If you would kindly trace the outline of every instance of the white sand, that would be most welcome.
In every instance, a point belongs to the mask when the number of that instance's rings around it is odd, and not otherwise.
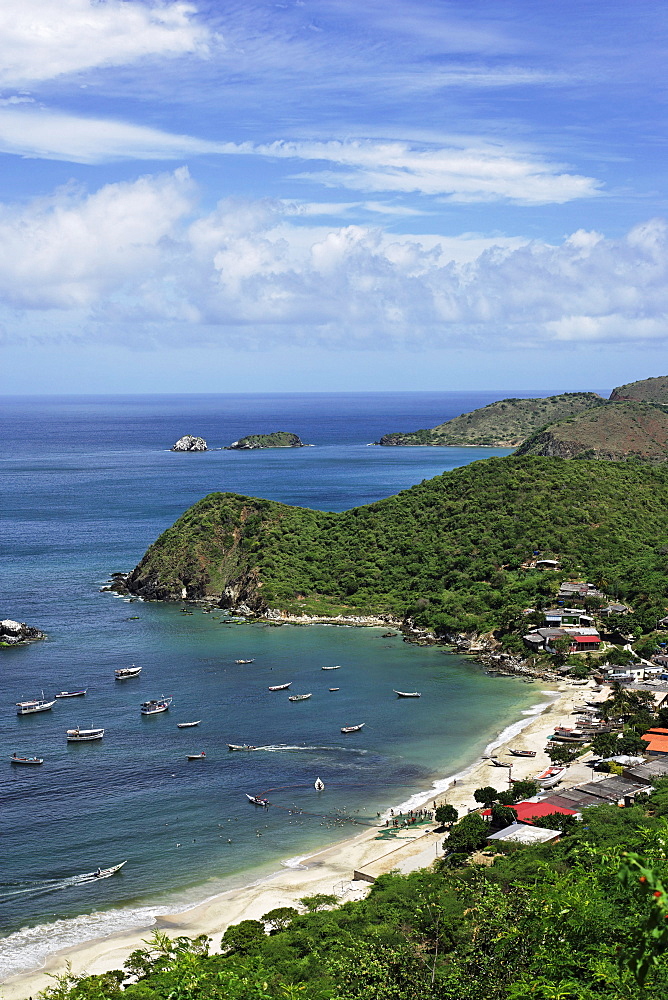
[[[399,830],[396,839],[376,839],[379,831],[374,828],[309,857],[298,870],[286,868],[257,884],[221,894],[184,912],[157,917],[152,925],[100,939],[95,939],[52,954],[42,969],[14,976],[3,984],[2,995],[6,1000],[24,1000],[54,982],[46,975],[64,972],[69,961],[73,974],[96,974],[121,967],[131,951],[141,946],[158,926],[174,936],[206,934],[212,938],[214,950],[218,950],[223,931],[230,925],[245,919],[257,919],[274,907],[297,904],[301,897],[318,893],[334,893],[343,901],[362,897],[371,886],[368,881],[353,878],[354,872],[361,871],[373,877],[394,869],[405,873],[430,864],[442,851],[443,833],[433,833],[435,824]],[[544,750],[547,738],[557,724],[566,722],[574,708],[593,696],[588,687],[576,687],[561,683],[554,691],[555,701],[541,714],[531,719],[521,733],[493,750],[500,760],[512,762],[512,778],[530,778],[550,764]],[[491,785],[500,790],[508,787],[508,770],[480,760],[451,786],[431,799],[430,804],[448,802],[456,806],[461,816],[476,806],[472,793],[480,786]],[[570,767],[564,785],[574,785],[589,779],[591,773],[581,762]],[[507,754],[510,747],[537,751],[537,758],[515,758]]]

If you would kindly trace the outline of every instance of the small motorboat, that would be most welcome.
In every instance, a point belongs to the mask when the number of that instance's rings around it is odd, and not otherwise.
[[[167,698],[149,700],[141,704],[140,711],[142,715],[152,715],[161,713],[168,710],[173,700],[171,697]]]
[[[246,794],[247,799],[252,803],[259,806],[268,807],[269,803],[267,799],[260,796]]]
[[[304,701],[312,697],[312,693],[305,693],[307,694],[294,695],[290,695],[288,699],[289,701],[294,702]]]
[[[292,681],[284,684],[269,686],[268,690],[272,692],[284,690],[291,688]]]
[[[392,689],[393,691],[398,697],[403,698],[421,698],[421,692],[404,692]]]
[[[40,699],[34,699],[16,703],[17,715],[34,714],[51,710],[56,700],[49,701],[45,699],[42,691],[42,695]]]
[[[104,728],[81,729],[78,727],[73,729],[68,729],[66,734],[68,742],[88,742],[102,739],[105,732]]]
[[[94,872],[87,873],[76,877],[76,882],[78,883],[103,879],[110,877],[120,870],[128,861],[124,861],[119,864],[106,869],[99,868]]]
[[[324,782],[319,778],[321,777],[317,777],[315,783],[314,782],[314,787],[316,791],[323,791],[325,787]]]
[[[61,691],[55,695],[55,699],[60,699],[77,697],[81,697],[86,695],[88,689],[79,689],[81,690],[69,691]]]
[[[257,750],[257,747],[253,745],[237,745],[228,743],[228,751],[252,751]]]
[[[183,729],[190,728],[198,726],[202,720],[197,720],[197,721],[178,723],[176,728]]]
[[[562,780],[565,767],[555,766],[547,768],[547,769],[533,779],[541,788],[547,788],[552,787],[557,784]]]
[[[340,688],[338,687],[330,687],[329,690],[331,692],[335,692],[340,690]]]
[[[12,764],[16,765],[31,766],[40,765],[44,763],[44,759],[36,756],[30,757],[26,757],[18,756],[15,752],[9,759]]]
[[[141,666],[137,668],[134,664],[129,667],[115,669],[114,674],[116,680],[120,681],[135,677],[139,675],[143,669]]]
[[[360,731],[364,727],[365,723],[354,725],[355,726],[342,727],[340,731],[344,734],[352,733]]]
[[[197,754],[191,754],[187,755],[187,759],[190,760],[197,760],[204,759],[206,758],[206,754],[203,750],[201,753]]]
[[[526,750],[522,750],[510,749],[509,751],[511,755],[518,757],[533,758],[536,756],[536,751]]]
[[[236,659],[234,662],[237,664],[250,664],[254,662],[254,658],[250,659]]]
[[[329,666],[322,666],[321,669],[325,671],[340,669],[340,665],[333,665]]]

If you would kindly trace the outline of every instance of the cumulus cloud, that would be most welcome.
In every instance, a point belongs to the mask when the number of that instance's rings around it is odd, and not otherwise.
[[[98,322],[98,336],[129,328],[136,343],[150,326],[153,341],[233,343],[252,347],[274,343],[316,343],[332,347],[507,347],[581,343],[657,342],[668,339],[668,228],[663,220],[650,220],[615,240],[597,232],[578,231],[558,245],[469,234],[458,238],[396,236],[376,227],[295,225],[281,201],[222,201],[213,212],[199,213],[188,172],[184,170],[107,186],[91,194],[70,188],[27,206],[4,206],[0,211],[0,302],[13,309],[83,311]]]
[[[0,68],[0,87],[21,86],[96,67],[133,63],[148,56],[171,56],[192,53],[206,56],[211,39],[209,32],[195,20],[195,6],[185,2],[137,2],[133,0],[106,0],[102,3],[88,0],[4,0],[0,6],[0,44],[2,48],[2,62]]]

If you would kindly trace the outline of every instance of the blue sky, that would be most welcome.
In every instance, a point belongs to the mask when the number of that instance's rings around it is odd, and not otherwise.
[[[661,3],[587,0],[364,0],[250,0],[243,2],[120,0],[4,0],[0,10],[0,338],[4,392],[83,392],[514,388],[601,388],[667,371],[666,62],[668,11]]]

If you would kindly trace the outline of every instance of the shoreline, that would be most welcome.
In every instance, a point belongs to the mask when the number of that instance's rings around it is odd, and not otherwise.
[[[301,897],[321,892],[337,895],[341,902],[363,898],[375,877],[393,869],[406,873],[428,865],[441,854],[444,831],[435,833],[435,823],[393,830],[385,827],[383,818],[374,826],[305,857],[290,859],[278,870],[250,884],[215,895],[180,912],[160,913],[147,923],[98,938],[92,938],[49,954],[41,967],[13,975],[2,983],[3,1000],[23,1000],[54,982],[48,977],[66,972],[68,962],[74,975],[102,973],[122,966],[127,957],[158,929],[177,935],[196,936],[203,933],[212,938],[212,952],[219,951],[221,935],[228,926],[244,919],[258,919],[275,906],[296,905]],[[503,760],[510,747],[537,750],[537,758],[512,758],[513,778],[527,778],[543,769],[550,762],[542,752],[552,728],[590,693],[590,685],[575,687],[563,682],[544,692],[547,699],[535,707],[540,710],[505,726],[485,748],[485,756],[493,752]],[[431,788],[413,794],[406,802],[396,806],[394,811],[422,808],[446,801],[457,807],[460,817],[479,805],[472,799],[474,790],[489,783],[499,789],[507,787],[510,770],[489,765],[484,755],[460,771],[434,781]],[[589,769],[580,763],[570,766],[564,785],[579,783],[589,777]]]

